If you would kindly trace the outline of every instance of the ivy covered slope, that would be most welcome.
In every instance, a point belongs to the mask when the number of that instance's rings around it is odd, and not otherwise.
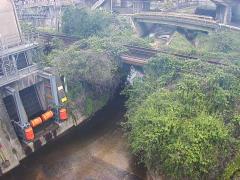
[[[163,175],[168,179],[214,179],[222,176],[225,168],[229,169],[228,167],[237,156],[239,147],[240,99],[240,68],[237,60],[232,58],[229,54],[238,53],[231,46],[226,52],[222,51],[222,45],[219,50],[215,45],[210,44],[214,35],[219,41],[224,33],[212,35],[200,43],[204,43],[205,51],[213,52],[210,47],[214,48],[214,53],[224,54],[224,58],[219,63],[218,59],[213,59],[201,57],[197,60],[186,59],[160,54],[156,57],[152,58],[148,65],[144,66],[145,76],[140,79],[136,79],[132,86],[126,88],[124,92],[129,98],[126,104],[128,109],[127,114],[127,121],[124,125],[129,138],[132,152],[138,156],[141,162],[145,164],[149,171],[157,176]],[[228,44],[235,46],[239,39],[232,39],[234,42]],[[197,47],[195,49],[196,54],[201,54]],[[199,43],[199,47],[204,45]],[[229,42],[221,42],[224,44]]]
[[[240,46],[240,33],[236,32],[226,31],[220,31],[218,32],[211,32],[208,36],[207,34],[197,33],[197,37],[194,39],[192,43],[191,43],[182,35],[178,33],[175,33],[171,42],[169,46],[165,47],[162,47],[170,51],[178,52],[184,54],[198,57],[200,56],[202,60],[208,60],[210,59],[219,62],[231,59],[233,61],[234,61],[239,64]],[[195,44],[195,46],[192,45]]]
[[[120,83],[122,78],[125,74],[120,66],[118,55],[127,50],[123,45],[129,43],[145,45],[147,41],[138,38],[134,36],[130,27],[124,19],[120,19],[112,15],[102,11],[90,11],[86,9],[68,8],[64,13],[62,31],[66,34],[78,36],[80,40],[69,47],[65,48],[58,48],[52,51],[52,52],[48,57],[47,63],[55,67],[60,73],[66,77],[69,91],[68,95],[74,112],[84,114],[86,117],[91,115],[107,103],[108,99],[112,97]]]

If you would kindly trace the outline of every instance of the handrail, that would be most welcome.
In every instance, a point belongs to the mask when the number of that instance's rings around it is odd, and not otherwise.
[[[100,6],[106,1],[104,0],[97,0],[93,5],[91,8],[91,10],[95,10],[96,9]]]
[[[195,20],[205,20],[212,23],[213,22],[215,23],[216,22],[212,17],[199,15],[190,14],[192,15],[181,13],[168,13],[164,12],[166,13],[158,12],[147,12],[143,13],[137,13],[133,15],[133,17],[142,16],[153,16],[170,17],[175,18]]]
[[[19,34],[14,34],[6,36],[0,38],[0,55],[1,53],[1,52],[10,48],[26,44],[35,43],[38,38],[38,33],[32,32],[31,32],[26,35],[25,33],[23,36],[19,36]]]
[[[158,18],[156,19],[165,18],[162,20],[168,21],[166,20],[172,21],[184,23],[188,23],[204,25],[210,26],[210,28],[225,29],[223,28],[228,29],[236,31],[240,31],[240,27],[233,26],[225,24],[222,24],[212,18],[212,17],[199,15],[180,13],[175,13],[169,12],[171,13],[161,12],[144,12],[142,13],[137,13],[132,16],[133,18],[138,19],[142,19],[152,17],[150,18],[155,19],[154,17]]]
[[[10,67],[4,67],[8,64],[3,62],[2,62],[0,67],[2,75],[0,75],[0,86],[2,86],[4,85],[12,82],[22,78],[22,77],[38,70],[39,69],[37,65],[35,64],[30,65],[24,68],[19,70],[17,69],[15,64],[14,63],[9,66]],[[6,69],[7,68],[9,69]]]
[[[60,0],[52,1],[49,0],[45,1],[36,1],[38,2],[31,1],[27,1],[17,5],[21,6],[21,8],[26,8],[24,9],[29,8],[40,7],[47,6],[45,7],[50,6],[59,6],[70,5],[73,3],[68,1],[69,0]]]

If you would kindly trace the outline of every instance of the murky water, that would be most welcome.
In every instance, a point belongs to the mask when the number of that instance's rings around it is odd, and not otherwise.
[[[0,178],[0,180],[50,180],[54,179],[65,180],[81,180],[79,179],[88,180],[132,180],[145,179],[145,169],[137,166],[136,162],[130,153],[128,144],[119,124],[123,119],[124,111],[124,98],[120,97],[116,97],[109,105],[99,112],[88,122],[83,125],[73,129],[63,136],[58,138],[57,140],[44,147],[24,160],[20,166],[4,176]]]

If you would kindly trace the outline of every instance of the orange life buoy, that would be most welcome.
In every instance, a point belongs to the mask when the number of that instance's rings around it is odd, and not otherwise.
[[[51,111],[48,111],[41,115],[41,118],[43,122],[47,121],[54,117],[54,115],[53,111],[49,110]]]
[[[33,128],[39,126],[41,123],[42,125],[43,120],[42,122],[42,119],[39,117],[36,118],[30,121],[31,128],[32,126]]]

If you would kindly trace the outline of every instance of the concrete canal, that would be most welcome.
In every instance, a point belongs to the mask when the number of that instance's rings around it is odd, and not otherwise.
[[[13,170],[9,173],[0,178],[0,180],[49,180],[53,179],[68,180],[80,179],[87,180],[134,180],[146,179],[145,171],[143,167],[138,166],[135,159],[130,153],[126,138],[123,133],[120,124],[123,120],[125,111],[124,106],[124,99],[125,98],[118,96],[104,108],[95,114],[89,121],[82,125],[69,131],[69,132],[31,155],[23,161],[21,165]]]

